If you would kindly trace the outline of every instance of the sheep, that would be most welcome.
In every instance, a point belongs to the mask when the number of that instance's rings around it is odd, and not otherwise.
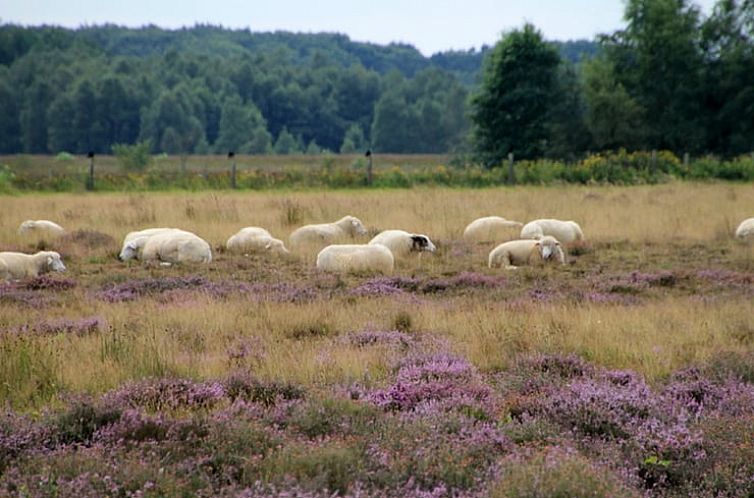
[[[486,242],[503,240],[508,238],[511,234],[512,229],[519,229],[523,227],[523,223],[513,221],[497,216],[489,216],[476,219],[467,226],[463,233],[463,239],[472,242]]]
[[[242,229],[234,235],[229,238],[226,244],[227,251],[241,253],[264,252],[269,252],[273,254],[287,256],[291,253],[285,247],[283,242],[279,239],[274,238],[266,229],[258,227],[247,227]]]
[[[57,238],[63,235],[66,231],[58,224],[48,220],[26,220],[19,225],[18,232],[21,235],[34,235],[43,238]]]
[[[750,218],[741,222],[737,229],[735,233],[735,238],[746,241],[750,240],[754,241],[754,218]]]
[[[503,266],[507,269],[516,269],[518,266],[533,263],[532,259],[536,254],[536,259],[543,261],[557,261],[564,266],[565,262],[565,255],[558,240],[551,236],[544,236],[537,240],[528,239],[511,241],[500,244],[489,253],[488,264],[489,268],[495,268]]]
[[[47,273],[51,271],[64,272],[66,268],[62,261],[59,253],[52,251],[40,251],[33,255],[29,255],[16,252],[0,252],[0,276],[7,280],[14,279],[20,279],[28,277],[37,277],[38,275]]]
[[[167,266],[176,263],[209,263],[212,259],[211,247],[207,242],[193,233],[176,230],[157,234],[147,238],[142,250],[141,259],[146,262],[158,261]]]
[[[130,232],[125,236],[121,251],[118,256],[119,261],[127,261],[134,258],[141,259],[141,253],[146,242],[151,236],[169,232],[178,232],[189,233],[179,229],[171,228],[151,228],[138,231],[134,231]]]
[[[564,221],[553,219],[539,219],[527,223],[522,229],[520,235],[520,239],[537,239],[548,235],[554,237],[559,241],[566,243],[583,240],[583,233],[579,225],[573,221]]]
[[[356,272],[367,271],[388,274],[392,273],[394,268],[394,256],[388,248],[379,244],[372,245],[366,244],[352,244],[350,245],[329,245],[320,251],[316,260],[316,267],[322,270],[336,272]]]
[[[428,236],[420,234],[415,234],[400,230],[387,230],[380,233],[367,244],[372,245],[380,244],[388,248],[393,254],[394,258],[399,258],[406,257],[413,253],[429,252],[434,253],[437,249]]]
[[[367,234],[367,230],[359,219],[352,216],[346,216],[341,219],[333,223],[307,225],[299,228],[290,234],[289,239],[290,248],[295,250],[310,246],[320,247],[334,242],[347,236],[353,237],[358,235],[362,236]]]

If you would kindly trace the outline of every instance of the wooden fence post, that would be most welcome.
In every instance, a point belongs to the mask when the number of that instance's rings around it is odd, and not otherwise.
[[[372,153],[369,148],[365,153],[367,160],[366,174],[367,174],[366,178],[366,182],[367,186],[371,186],[373,182],[373,172]]]
[[[511,185],[515,184],[516,182],[515,174],[514,169],[514,155],[512,152],[508,154],[508,183]]]
[[[89,172],[86,183],[86,190],[90,191],[94,191],[94,159],[95,155],[93,151],[91,151],[86,155],[90,160],[89,168]]]
[[[228,152],[228,158],[231,159],[232,163],[231,168],[231,188],[233,189],[237,189],[237,180],[236,176],[237,168],[236,164],[235,155],[233,151]]]
[[[688,152],[685,152],[683,158],[683,162],[684,170],[687,170],[689,166],[690,160],[690,156]]]

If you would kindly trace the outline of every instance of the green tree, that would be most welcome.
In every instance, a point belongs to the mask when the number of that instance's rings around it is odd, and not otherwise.
[[[542,155],[548,134],[548,114],[553,100],[557,71],[560,59],[556,50],[544,42],[541,33],[527,23],[523,29],[510,32],[493,48],[485,59],[484,72],[481,88],[472,98],[472,114],[474,147],[479,159],[487,166],[498,165],[510,151],[520,158],[532,158]]]
[[[628,93],[623,85],[616,80],[612,63],[604,57],[598,57],[584,63],[582,67],[586,105],[586,125],[591,135],[594,147],[598,150],[605,150],[623,148],[634,149],[639,148],[643,142],[642,138],[643,124],[643,109]]]
[[[297,154],[301,153],[302,149],[298,140],[284,127],[281,131],[276,142],[275,141],[274,149],[275,153],[281,155]]]
[[[253,139],[260,129],[266,131],[266,123],[257,107],[251,103],[243,104],[240,98],[236,95],[232,95],[224,102],[219,127],[219,134],[215,146],[216,152],[221,153],[232,151],[245,151],[251,148],[258,148],[251,145]]]
[[[704,101],[706,105],[707,121],[705,127],[707,134],[707,147],[728,156],[732,156],[751,151],[754,143],[754,80],[754,0],[719,0],[715,6],[711,15],[704,23],[702,29],[702,42],[707,61],[704,79]]]
[[[704,144],[702,88],[703,61],[700,40],[699,9],[687,0],[628,0],[625,11],[626,29],[615,33],[603,41],[607,56],[613,64],[617,81],[625,87],[629,95],[643,108],[652,113],[645,115],[643,128],[645,132],[647,148],[668,149],[679,152],[700,150]]]
[[[362,151],[366,148],[366,141],[361,127],[357,124],[352,124],[346,132],[340,148],[340,153],[349,154]]]
[[[570,61],[564,60],[559,67],[553,102],[549,111],[548,124],[548,138],[545,152],[548,157],[560,159],[576,160],[581,153],[589,148],[591,141],[591,137],[585,121],[586,115],[586,106],[583,89],[576,68]]]
[[[22,109],[20,114],[21,138],[23,151],[29,153],[43,153],[48,152],[47,144],[48,140],[47,110],[53,98],[51,86],[45,80],[36,80],[25,93],[25,97]]]
[[[0,78],[0,108],[4,110],[0,114],[0,153],[12,153],[17,152],[20,148],[20,143],[19,138],[20,134],[19,113],[19,107],[16,96],[10,86]]]

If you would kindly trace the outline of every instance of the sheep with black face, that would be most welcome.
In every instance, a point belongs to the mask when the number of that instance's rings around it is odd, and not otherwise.
[[[419,254],[423,252],[427,252],[434,253],[437,249],[427,235],[411,233],[401,230],[387,230],[380,233],[369,242],[370,245],[382,245],[388,248],[393,254],[395,258],[404,258],[414,254]]]

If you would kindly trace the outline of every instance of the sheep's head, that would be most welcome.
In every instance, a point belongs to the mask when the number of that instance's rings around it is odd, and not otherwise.
[[[147,237],[139,237],[128,242],[124,244],[118,258],[121,261],[127,261],[137,257],[139,251],[143,246],[146,241]]]
[[[429,238],[425,235],[415,234],[411,236],[412,244],[412,251],[419,252],[425,251],[428,252],[436,252],[436,247]]]
[[[560,243],[554,237],[550,236],[544,236],[539,239],[535,245],[537,248],[543,260],[548,260],[554,258],[560,251]]]
[[[19,226],[18,233],[22,234],[34,229],[36,226],[36,222],[32,220],[26,220]]]
[[[270,239],[265,246],[265,250],[269,252],[274,254],[286,256],[290,254],[289,249],[285,248],[284,244],[281,240],[277,239]]]
[[[66,268],[63,262],[59,253],[53,251],[49,251],[44,253],[46,256],[46,267],[48,271],[65,272]]]
[[[362,236],[367,234],[368,232],[361,221],[357,218],[352,216],[346,216],[337,223],[339,225],[344,228],[346,232],[352,235],[357,235]]]

